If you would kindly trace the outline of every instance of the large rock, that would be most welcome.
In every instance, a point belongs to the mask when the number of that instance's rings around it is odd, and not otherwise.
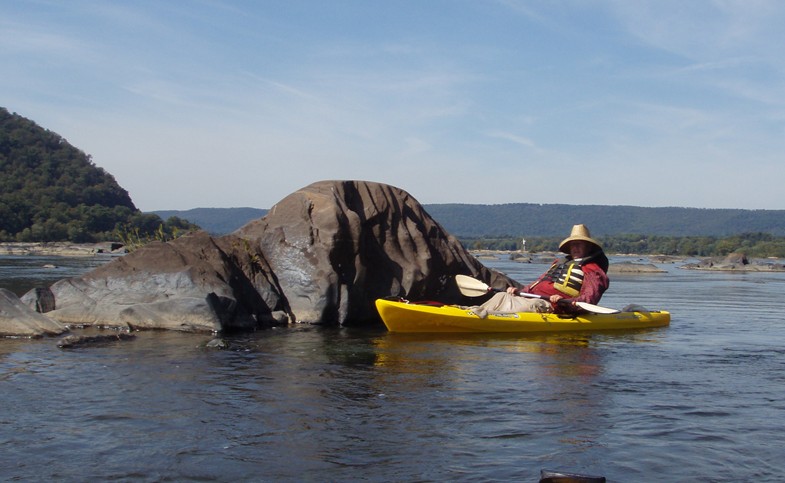
[[[5,337],[37,337],[45,335],[57,335],[66,332],[67,328],[54,320],[36,312],[25,304],[12,292],[6,289],[0,289],[0,336]]]
[[[250,222],[233,234],[250,241],[265,254],[298,321],[337,324],[359,324],[379,320],[374,305],[375,299],[388,296],[399,296],[412,300],[437,300],[449,303],[467,302],[460,294],[454,281],[454,275],[461,273],[479,278],[497,287],[514,284],[507,277],[486,268],[465,250],[458,240],[444,231],[407,192],[389,185],[359,181],[322,181],[310,185],[291,194],[272,207],[264,218]]]
[[[203,231],[166,243],[155,242],[79,277],[59,281],[47,289],[25,294],[26,302],[62,324],[98,326],[131,329],[165,329],[199,331],[251,330],[260,327],[290,322],[361,325],[380,322],[373,302],[379,297],[398,296],[413,300],[437,300],[447,303],[475,304],[483,300],[462,298],[453,278],[457,274],[471,275],[498,287],[515,284],[510,278],[486,268],[438,225],[408,193],[392,186],[363,181],[324,181],[307,186],[277,203],[264,218],[252,222],[230,235],[214,239]]]
[[[46,314],[64,324],[92,325],[136,329],[169,329],[191,331],[247,330],[275,323],[273,311],[289,311],[263,255],[245,241],[233,236],[216,239],[203,232],[198,232],[167,243],[155,242],[96,269],[83,276],[59,281],[51,287],[56,309]]]

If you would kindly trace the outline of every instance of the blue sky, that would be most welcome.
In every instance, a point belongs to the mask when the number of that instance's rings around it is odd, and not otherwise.
[[[0,105],[60,134],[115,177],[142,211],[204,207],[270,207],[284,196],[312,182],[327,179],[360,179],[389,183],[405,190],[422,203],[550,203],[718,208],[785,209],[785,59],[785,2],[777,0],[604,0],[446,0],[224,1],[220,0],[54,1],[0,0]]]

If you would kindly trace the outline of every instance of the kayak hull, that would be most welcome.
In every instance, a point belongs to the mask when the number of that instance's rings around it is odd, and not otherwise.
[[[522,312],[498,315],[489,315],[482,319],[466,308],[453,305],[441,305],[412,303],[404,301],[377,299],[375,303],[382,320],[390,332],[449,333],[478,333],[485,332],[509,333],[513,332],[530,333],[576,331],[590,331],[647,328],[667,326],[670,322],[670,313],[666,311],[637,312],[621,312],[613,314],[582,314],[574,316]]]

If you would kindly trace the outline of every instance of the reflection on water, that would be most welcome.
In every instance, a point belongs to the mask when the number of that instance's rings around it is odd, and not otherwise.
[[[0,478],[7,480],[67,480],[335,481],[339,480],[396,481],[537,481],[541,467],[605,475],[611,481],[781,481],[785,468],[778,443],[785,435],[785,325],[782,318],[784,274],[731,274],[688,272],[669,264],[664,274],[615,276],[602,305],[618,307],[631,303],[672,311],[671,327],[638,331],[544,335],[467,334],[463,335],[391,334],[381,330],[336,329],[299,326],[224,337],[227,350],[206,349],[211,336],[162,332],[139,332],[135,340],[72,350],[57,349],[54,339],[0,341],[0,396],[6,410],[0,418]],[[540,266],[500,261],[494,263],[522,283],[539,274]]]

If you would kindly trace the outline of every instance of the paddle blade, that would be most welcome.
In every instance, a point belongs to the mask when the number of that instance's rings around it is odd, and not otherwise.
[[[620,310],[598,306],[596,305],[583,302],[576,302],[577,306],[589,312],[599,314],[613,314],[620,313]]]
[[[488,285],[481,281],[465,275],[455,275],[456,282],[461,293],[466,296],[473,297],[481,296],[487,294],[491,289]]]

